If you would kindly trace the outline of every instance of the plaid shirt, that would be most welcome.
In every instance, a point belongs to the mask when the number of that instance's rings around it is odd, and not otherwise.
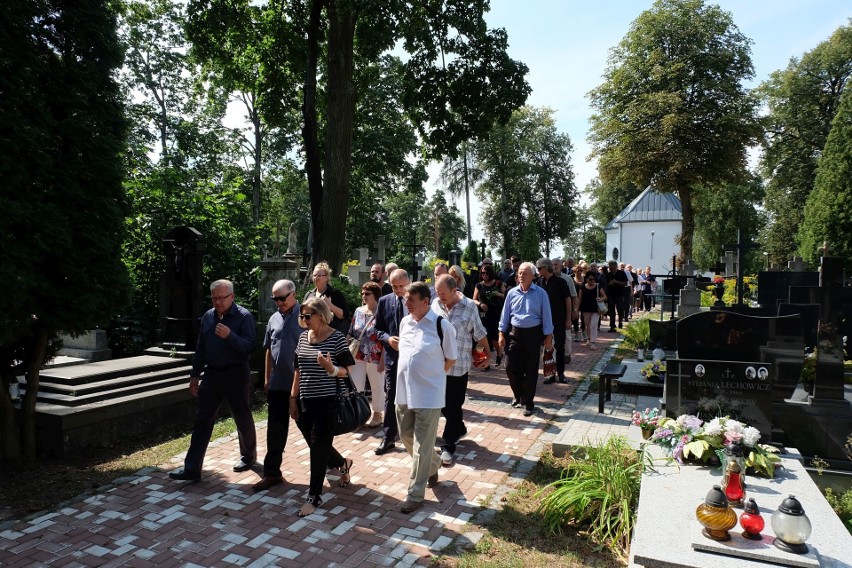
[[[437,295],[432,303],[432,310],[453,324],[456,331],[458,358],[453,366],[446,373],[450,376],[461,376],[469,372],[473,365],[472,356],[473,344],[485,337],[487,333],[481,321],[478,309],[473,301],[466,297],[462,296],[449,312]]]

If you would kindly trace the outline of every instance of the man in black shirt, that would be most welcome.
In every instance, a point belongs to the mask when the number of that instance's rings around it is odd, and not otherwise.
[[[618,328],[623,328],[623,322],[625,318],[625,311],[624,298],[628,291],[629,280],[624,270],[619,269],[618,264],[615,260],[608,261],[608,271],[606,277],[606,291],[608,306],[608,315],[610,328],[609,333],[616,333],[615,321],[616,311],[618,315]]]
[[[552,384],[558,379],[560,383],[566,383],[565,372],[565,345],[566,329],[571,326],[571,317],[574,310],[569,288],[566,281],[560,276],[555,276],[552,262],[547,258],[537,260],[536,267],[539,273],[538,285],[547,292],[550,302],[552,320],[554,328],[553,335],[557,376],[546,377],[542,384]]]

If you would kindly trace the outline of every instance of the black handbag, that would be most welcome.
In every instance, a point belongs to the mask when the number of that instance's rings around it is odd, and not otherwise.
[[[337,391],[332,418],[331,430],[333,435],[339,435],[351,432],[366,422],[372,414],[370,404],[365,395],[357,390],[352,382],[351,377],[347,376],[344,380],[337,379]]]

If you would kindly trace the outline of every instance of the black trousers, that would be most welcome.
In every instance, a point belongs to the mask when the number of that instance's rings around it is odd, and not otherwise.
[[[189,448],[185,460],[184,469],[189,472],[200,473],[218,413],[223,401],[226,402],[237,426],[241,458],[248,463],[253,462],[256,458],[256,431],[249,405],[250,395],[252,388],[248,363],[243,367],[236,367],[223,371],[205,370],[198,392],[196,414]]]
[[[330,419],[335,396],[304,399],[300,399],[300,410],[299,417],[296,423],[310,449],[310,474],[309,495],[316,496],[321,495],[327,469],[340,467],[346,464],[341,454],[333,446],[333,436],[330,429]]]
[[[608,295],[608,309],[609,325],[610,329],[616,329],[616,312],[618,315],[618,323],[620,327],[622,325],[625,318],[625,303],[622,295],[613,295]]]
[[[284,449],[288,438],[290,417],[289,408],[290,390],[269,390],[268,397],[267,451],[264,461],[264,477],[282,477],[281,467]]]
[[[459,439],[468,431],[463,421],[463,406],[466,396],[469,374],[458,376],[446,375],[447,383],[444,408],[440,410],[446,421],[442,436],[444,443],[442,449],[454,454]]]
[[[395,400],[397,381],[397,360],[390,362],[386,358],[386,366],[384,380],[385,406],[384,412],[383,425],[384,435],[388,440],[395,441],[399,439],[399,433],[396,414],[395,404]]]
[[[543,339],[543,333],[541,325],[530,328],[521,328],[513,327],[510,333],[507,351],[509,362],[506,372],[515,399],[520,401],[527,408],[532,409],[537,386],[539,361]]]
[[[565,341],[566,335],[565,322],[554,322],[553,342],[555,351],[557,377],[564,377],[565,367]]]

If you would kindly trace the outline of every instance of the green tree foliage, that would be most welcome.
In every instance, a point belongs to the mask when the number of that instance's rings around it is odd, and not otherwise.
[[[474,142],[475,169],[482,172],[482,183],[474,189],[483,206],[482,221],[487,240],[500,244],[501,253],[506,257],[517,249],[513,244],[521,241],[524,229],[529,226],[531,219],[536,219],[536,243],[544,243],[548,256],[554,241],[567,238],[576,221],[572,207],[578,198],[570,158],[572,147],[568,134],[557,133],[552,109],[525,107],[515,112],[507,124],[494,126],[487,136],[481,137]]]
[[[539,226],[535,215],[530,215],[521,231],[521,239],[518,245],[518,249],[517,254],[525,261],[534,262],[542,257],[539,238]]]
[[[833,121],[817,171],[814,189],[808,198],[804,213],[804,217],[799,233],[799,254],[813,266],[819,264],[820,249],[824,241],[828,242],[832,255],[844,258],[845,269],[849,272],[852,267],[852,90],[847,89],[841,98],[840,106]]]
[[[466,218],[467,240],[472,241],[472,227],[470,209],[470,194],[473,188],[482,178],[482,171],[476,168],[470,150],[470,144],[466,141],[462,143],[458,158],[453,158],[448,156],[444,158],[440,175],[441,182],[445,190],[454,197],[464,196],[465,200]]]
[[[126,209],[121,156],[126,132],[119,88],[113,77],[122,57],[116,35],[116,16],[104,0],[52,1],[36,2],[12,0],[4,4],[0,35],[0,127],[7,135],[0,137],[0,170],[4,211],[0,225],[0,274],[9,289],[0,302],[3,318],[0,334],[2,381],[0,404],[2,450],[4,459],[20,464],[23,455],[32,460],[35,454],[35,407],[40,369],[47,355],[49,342],[61,331],[75,334],[106,322],[128,298],[127,272],[121,262],[122,223]],[[18,432],[8,393],[9,380],[26,372],[27,390],[22,406],[22,427]]]
[[[158,315],[159,283],[165,267],[161,239],[169,230],[178,225],[192,226],[202,233],[208,248],[204,278],[208,281],[226,277],[234,280],[239,301],[251,307],[256,296],[256,277],[251,275],[260,258],[260,246],[274,248],[275,230],[259,231],[254,228],[252,204],[253,176],[238,166],[240,139],[222,125],[228,93],[212,84],[193,80],[203,76],[201,68],[187,55],[188,47],[182,30],[185,20],[181,5],[164,0],[147,0],[125,4],[119,33],[128,56],[122,79],[131,117],[145,117],[135,124],[128,160],[129,175],[126,184],[131,206],[122,258],[129,269],[136,299],[130,316],[151,328],[156,325]],[[282,188],[290,179],[286,162],[270,165],[269,171],[276,181],[275,192],[289,195],[298,184],[290,183],[286,191]],[[279,217],[267,218],[273,228],[288,222]],[[261,241],[260,234],[265,234],[269,240]]]
[[[735,243],[738,228],[745,243],[755,240],[765,222],[764,215],[758,207],[763,197],[763,187],[759,179],[753,178],[746,183],[725,183],[697,188],[696,193],[702,206],[696,213],[696,226],[693,259],[699,267],[709,271],[713,270],[717,261],[724,253],[724,244]],[[752,262],[746,269],[746,273],[751,274],[764,267],[764,256],[753,254],[748,255]]]
[[[839,28],[826,40],[799,58],[793,58],[785,69],[774,72],[760,87],[759,92],[769,111],[765,120],[766,129],[760,166],[762,173],[767,179],[766,196],[764,206],[769,215],[769,222],[762,237],[765,249],[773,261],[781,263],[792,257],[797,248],[797,232],[801,224],[807,199],[813,188],[818,164],[843,92],[852,73],[852,24]]]
[[[483,19],[486,3],[456,0],[438,5],[419,1],[307,0],[261,4],[254,13],[248,0],[192,0],[189,4],[192,36],[204,35],[228,53],[239,53],[252,43],[247,33],[239,36],[242,41],[221,41],[229,28],[252,29],[258,15],[294,33],[285,37],[292,44],[279,46],[286,52],[281,61],[289,74],[305,78],[301,88],[302,110],[302,135],[315,238],[312,256],[329,260],[333,266],[341,266],[350,198],[350,186],[353,170],[353,135],[358,97],[356,71],[360,60],[375,61],[384,53],[401,46],[408,54],[403,65],[401,103],[417,127],[428,151],[435,155],[454,155],[462,142],[489,129],[494,120],[508,120],[511,110],[522,105],[530,89],[524,79],[528,68],[508,57],[506,31],[488,29]]]
[[[425,245],[427,254],[441,258],[449,258],[450,251],[459,247],[465,236],[465,223],[455,205],[448,204],[443,193],[436,191],[427,204],[418,210],[418,241]]]
[[[593,202],[588,212],[599,225],[605,226],[636,198],[647,186],[639,186],[630,182],[603,181],[599,178],[595,178],[587,185],[585,192],[591,196]]]
[[[741,180],[746,172],[746,148],[757,136],[759,131],[755,115],[756,101],[742,84],[753,76],[749,41],[736,27],[730,14],[701,0],[657,0],[652,8],[640,14],[620,43],[611,52],[603,83],[589,94],[594,110],[589,138],[593,146],[593,156],[597,156],[602,179],[613,180],[629,179],[641,188],[650,181],[658,190],[676,192],[681,201],[683,213],[681,249],[683,257],[691,257],[697,202],[693,205],[693,192],[698,185]]]

